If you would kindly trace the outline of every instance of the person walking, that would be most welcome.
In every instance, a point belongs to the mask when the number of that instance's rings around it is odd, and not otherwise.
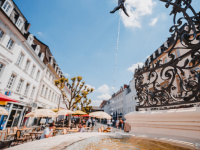
[[[95,124],[95,118],[92,118],[92,128]]]
[[[120,119],[119,124],[119,129],[122,129],[122,119]]]
[[[119,123],[119,120],[117,118],[116,122],[116,126],[118,130]]]
[[[88,122],[87,126],[88,125],[89,128],[91,123],[91,118],[89,116]]]

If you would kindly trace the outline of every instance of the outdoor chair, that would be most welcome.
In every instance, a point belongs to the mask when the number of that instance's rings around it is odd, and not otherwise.
[[[37,132],[41,130],[41,129],[40,125],[37,129]]]
[[[16,133],[18,129],[18,127],[13,127],[13,133]]]
[[[13,141],[14,140],[6,140],[4,141],[0,141],[0,150],[2,150],[6,148],[9,148],[11,145]]]
[[[104,131],[104,127],[102,125],[101,130],[102,133]]]
[[[67,134],[67,129],[63,129],[62,135],[63,133],[63,135]]]
[[[26,137],[21,137],[21,131],[19,130],[17,130],[14,140],[18,145],[19,142],[23,142],[22,143],[28,140],[27,139]]]
[[[101,132],[101,128],[98,128],[98,132]]]

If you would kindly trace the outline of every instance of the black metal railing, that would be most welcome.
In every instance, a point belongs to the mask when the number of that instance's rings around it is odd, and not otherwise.
[[[173,25],[169,30],[172,34],[173,41],[169,46],[164,52],[169,60],[168,62],[162,63],[163,61],[156,58],[152,61],[147,61],[142,68],[138,67],[135,71],[134,78],[135,76],[135,86],[137,94],[138,103],[138,107],[144,108],[147,107],[158,106],[175,105],[183,103],[200,102],[200,71],[197,71],[194,69],[200,65],[200,15],[191,7],[192,0],[159,0],[166,3],[166,8],[173,6],[172,10],[170,15],[173,15]],[[182,54],[180,57],[176,58],[174,52],[177,48],[180,50]],[[192,12],[191,16],[188,15],[188,11]],[[182,15],[178,18],[176,17]]]

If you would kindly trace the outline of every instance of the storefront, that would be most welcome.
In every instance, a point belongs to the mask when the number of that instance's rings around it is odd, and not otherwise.
[[[1,107],[3,107],[8,110],[9,114],[10,115],[6,116],[4,115],[0,116],[0,130],[2,130],[8,127],[12,127],[10,128],[17,126],[17,127],[26,126],[28,122],[28,118],[23,117],[29,112],[30,112],[31,108],[23,105],[21,105],[14,103],[9,103],[6,105],[1,105]]]

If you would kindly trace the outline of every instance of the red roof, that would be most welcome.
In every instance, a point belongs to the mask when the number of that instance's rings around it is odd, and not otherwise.
[[[18,102],[19,104],[19,102],[13,99],[6,96],[2,94],[0,94],[0,101],[14,102]]]

